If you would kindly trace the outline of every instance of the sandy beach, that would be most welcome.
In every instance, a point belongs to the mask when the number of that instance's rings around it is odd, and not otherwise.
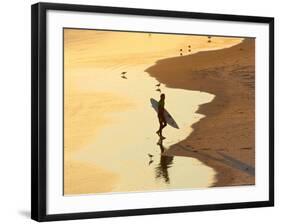
[[[214,37],[210,39],[206,36],[192,35],[157,34],[73,29],[64,29],[64,36],[64,195],[111,193],[116,192],[135,192],[206,188],[214,186],[245,185],[254,184],[254,85],[254,41],[236,37]],[[165,137],[163,141],[156,132],[160,128],[157,114],[151,103],[151,99],[158,101],[162,92],[166,95],[165,107],[177,123],[178,128],[168,125],[163,131]]]
[[[199,160],[216,171],[216,180],[212,186],[221,186],[250,185],[255,184],[255,100],[255,39],[245,39],[243,42],[232,47],[219,50],[200,52],[195,54],[179,57],[169,58],[157,61],[157,63],[146,70],[151,76],[156,78],[160,82],[165,84],[169,87],[207,92],[215,95],[215,99],[210,103],[201,105],[197,112],[206,116],[198,122],[192,125],[193,131],[186,139],[170,147],[165,153],[165,155],[176,156],[192,157]]]

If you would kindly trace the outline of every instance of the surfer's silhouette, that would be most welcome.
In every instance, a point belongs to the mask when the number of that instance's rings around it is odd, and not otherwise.
[[[165,94],[162,93],[160,96],[160,100],[158,102],[158,113],[159,127],[158,131],[156,133],[159,135],[160,139],[165,139],[165,138],[162,134],[162,132],[163,128],[167,126],[167,122],[164,115],[165,107]]]

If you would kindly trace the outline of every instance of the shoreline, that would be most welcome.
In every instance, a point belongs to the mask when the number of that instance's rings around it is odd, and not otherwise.
[[[213,168],[216,172],[216,179],[212,186],[222,186],[251,185],[255,184],[255,98],[254,79],[255,69],[255,40],[248,38],[241,43],[229,48],[224,49],[200,52],[190,55],[160,60],[146,70],[150,75],[169,87],[207,92],[215,95],[214,101],[206,104],[200,105],[197,112],[206,116],[192,126],[193,131],[186,139],[170,147],[164,154],[174,156],[181,156],[192,157]]]

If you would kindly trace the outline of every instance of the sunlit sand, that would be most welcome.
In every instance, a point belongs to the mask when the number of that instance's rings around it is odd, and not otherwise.
[[[158,81],[144,71],[160,59],[191,54],[198,52],[229,47],[240,43],[243,39],[213,37],[211,46],[206,36],[196,36],[138,33],[97,31],[65,29],[64,34],[64,189],[64,195],[97,193],[120,192],[195,188],[210,187],[215,180],[216,171],[193,158],[164,156],[161,152],[161,146],[165,150],[186,138],[192,131],[191,125],[200,120],[204,116],[195,112],[200,105],[211,102],[215,96],[209,93],[179,89],[169,88],[163,84],[157,85]],[[159,146],[159,138],[155,132],[158,128],[158,122],[157,115],[151,107],[150,98],[159,99],[160,91],[166,95],[166,108],[173,116],[180,128],[176,129],[168,126],[162,131],[166,138]]]

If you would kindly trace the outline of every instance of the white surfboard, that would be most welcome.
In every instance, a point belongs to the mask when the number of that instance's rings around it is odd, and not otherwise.
[[[179,126],[178,125],[170,113],[165,109],[164,111],[164,115],[167,123],[168,124],[172,127],[178,129],[179,129]],[[152,98],[150,100],[152,108],[156,111],[157,114],[158,112],[158,101]]]

